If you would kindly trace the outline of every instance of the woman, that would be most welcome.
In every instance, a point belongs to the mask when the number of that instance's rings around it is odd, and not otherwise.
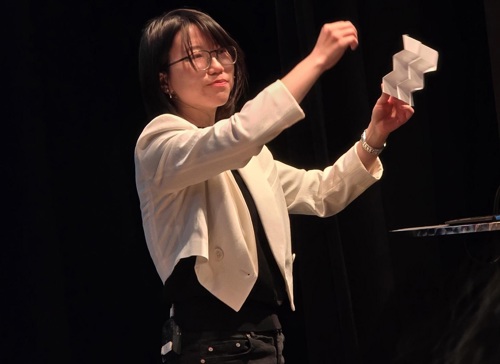
[[[146,108],[152,120],[145,128],[138,139],[135,152],[136,181],[141,207],[145,236],[152,259],[163,282],[169,302],[173,303],[173,318],[165,325],[163,359],[169,363],[219,363],[223,362],[284,363],[282,352],[284,338],[276,311],[285,302],[293,309],[292,256],[288,213],[330,216],[340,211],[382,176],[382,167],[378,157],[389,134],[407,121],[413,115],[413,108],[383,93],[374,107],[371,120],[360,141],[331,166],[322,171],[298,169],[275,160],[265,144],[302,119],[304,114],[299,104],[323,72],[334,66],[348,48],[354,49],[358,46],[357,31],[349,21],[324,24],[313,50],[284,77],[270,85],[235,113],[235,107],[243,92],[246,80],[243,54],[237,43],[208,14],[188,9],[178,9],[151,20],[144,29],[139,52],[140,80]]]

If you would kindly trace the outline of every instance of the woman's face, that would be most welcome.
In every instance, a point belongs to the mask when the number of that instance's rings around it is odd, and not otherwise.
[[[216,108],[223,105],[228,101],[231,90],[234,84],[234,65],[223,65],[214,57],[212,56],[210,66],[207,70],[198,70],[194,69],[188,59],[170,66],[167,82],[170,93],[172,94],[179,111],[180,115],[199,127],[214,125]],[[196,26],[191,26],[189,30],[193,50],[202,50],[211,51],[219,48],[219,45],[214,44],[205,37]],[[170,53],[170,59],[172,63],[187,56],[186,52],[182,43],[180,33],[175,36]]]

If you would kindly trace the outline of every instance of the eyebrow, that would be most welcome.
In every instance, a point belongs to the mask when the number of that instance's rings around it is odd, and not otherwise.
[[[211,50],[210,47],[206,48],[199,45],[192,45],[191,47],[191,51],[196,50]],[[219,45],[213,45],[216,47],[211,49],[214,50],[222,47]]]

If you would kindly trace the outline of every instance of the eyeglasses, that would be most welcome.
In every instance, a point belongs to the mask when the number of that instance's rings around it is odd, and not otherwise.
[[[194,50],[191,54],[187,56],[177,60],[167,65],[168,67],[186,60],[190,60],[197,70],[207,70],[211,65],[214,56],[221,65],[232,65],[236,63],[237,57],[237,52],[235,47],[230,46],[228,47],[224,47],[209,51],[203,50]]]

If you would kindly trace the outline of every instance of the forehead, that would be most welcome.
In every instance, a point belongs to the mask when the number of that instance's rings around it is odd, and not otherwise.
[[[178,51],[182,53],[186,53],[186,49],[201,49],[210,50],[214,48],[215,46],[214,42],[211,37],[203,33],[198,27],[194,25],[190,25],[187,30],[185,36],[183,36],[183,32],[179,31],[176,35],[172,47],[172,51]]]

